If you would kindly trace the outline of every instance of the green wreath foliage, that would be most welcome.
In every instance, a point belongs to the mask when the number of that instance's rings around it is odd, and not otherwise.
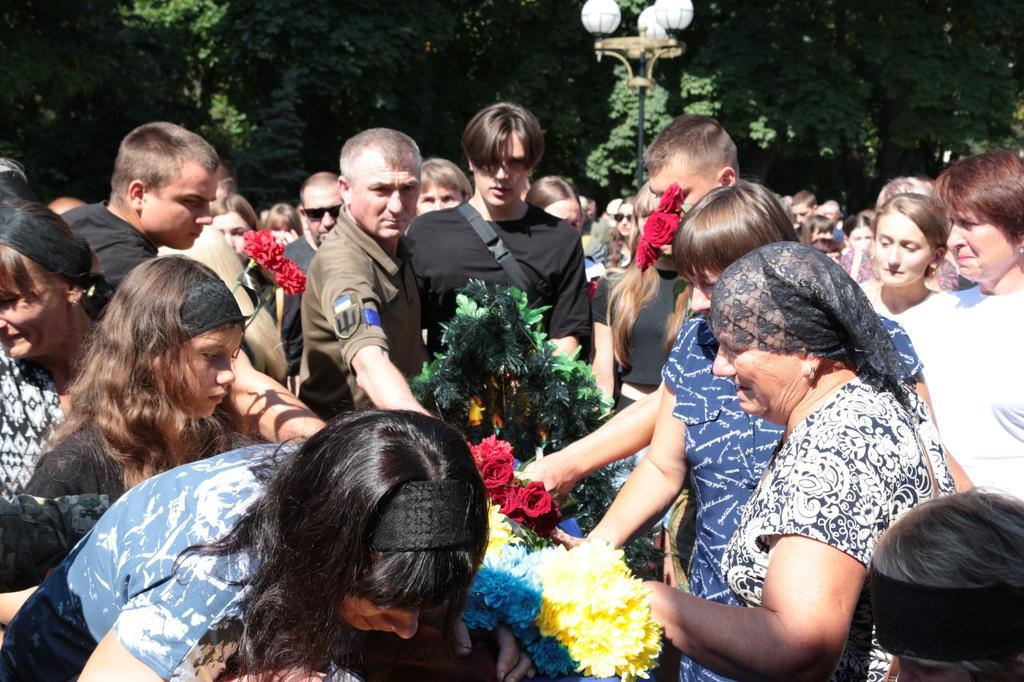
[[[540,454],[557,451],[592,432],[609,418],[611,406],[597,387],[589,364],[579,358],[579,349],[569,356],[557,354],[543,329],[544,314],[550,307],[530,308],[526,293],[516,288],[472,280],[458,293],[456,314],[443,328],[442,343],[447,350],[437,355],[410,384],[414,394],[422,404],[465,433],[468,440],[474,444],[493,434],[511,443],[518,458],[527,461]],[[628,464],[621,462],[606,467],[581,480],[571,493],[576,502],[575,515],[585,534],[596,526],[616,496],[616,482],[628,474]],[[627,561],[638,575],[651,576],[660,565],[661,553],[645,535],[626,547]]]

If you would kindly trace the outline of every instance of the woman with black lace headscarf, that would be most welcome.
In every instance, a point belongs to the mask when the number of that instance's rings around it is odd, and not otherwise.
[[[905,367],[898,351],[859,286],[835,262],[816,249],[789,241],[756,248],[725,269],[714,286],[709,319],[720,347],[712,371],[733,381],[743,411],[784,427],[784,433],[725,551],[722,567],[730,588],[746,608],[724,607],[660,589],[655,608],[669,636],[687,655],[731,677],[762,676],[779,679],[881,680],[890,662],[873,638],[873,622],[865,580],[874,546],[880,535],[905,511],[954,487],[943,449],[923,403],[904,381]]]

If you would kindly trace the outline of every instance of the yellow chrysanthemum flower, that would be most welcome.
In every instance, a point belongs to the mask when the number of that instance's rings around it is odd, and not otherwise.
[[[513,532],[511,527],[497,505],[488,502],[489,520],[489,537],[486,552],[486,557],[493,558],[501,555],[502,550],[506,545],[518,543],[520,539]]]
[[[549,552],[537,570],[543,589],[542,605],[536,624],[543,635],[556,637],[580,665],[580,671],[589,676],[600,677],[620,676],[625,680],[648,677],[647,672],[655,663],[661,649],[661,628],[651,615],[649,592],[640,580],[632,576],[623,559],[623,551],[593,541],[567,551],[562,548]]]

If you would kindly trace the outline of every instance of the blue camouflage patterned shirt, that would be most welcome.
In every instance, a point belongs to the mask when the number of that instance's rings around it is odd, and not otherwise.
[[[720,603],[735,605],[740,603],[729,587],[723,574],[722,561],[726,547],[738,526],[743,508],[754,492],[774,451],[782,438],[784,427],[747,414],[740,407],[733,379],[713,376],[712,367],[719,345],[704,317],[698,316],[688,320],[682,327],[662,372],[666,385],[677,396],[673,415],[686,425],[685,441],[686,455],[696,507],[696,534],[689,574],[691,594]],[[899,324],[886,318],[881,318],[907,366],[907,377],[919,374],[922,366],[907,334]],[[680,671],[680,680],[718,681],[726,679],[705,669],[684,656]]]
[[[100,639],[112,628],[120,644],[164,679],[195,679],[202,671],[214,678],[234,649],[235,642],[224,633],[237,633],[244,588],[231,583],[248,577],[248,560],[243,556],[180,555],[187,547],[223,538],[260,495],[263,487],[250,467],[279,446],[260,445],[244,448],[170,470],[137,485],[120,498],[20,610],[7,629],[0,655],[0,679],[52,680],[72,678],[80,672]]]

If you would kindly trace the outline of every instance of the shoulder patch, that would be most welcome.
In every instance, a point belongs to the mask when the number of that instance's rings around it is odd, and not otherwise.
[[[362,305],[358,297],[343,295],[334,301],[332,305],[335,318],[335,332],[339,339],[348,339],[355,333],[363,319]]]

